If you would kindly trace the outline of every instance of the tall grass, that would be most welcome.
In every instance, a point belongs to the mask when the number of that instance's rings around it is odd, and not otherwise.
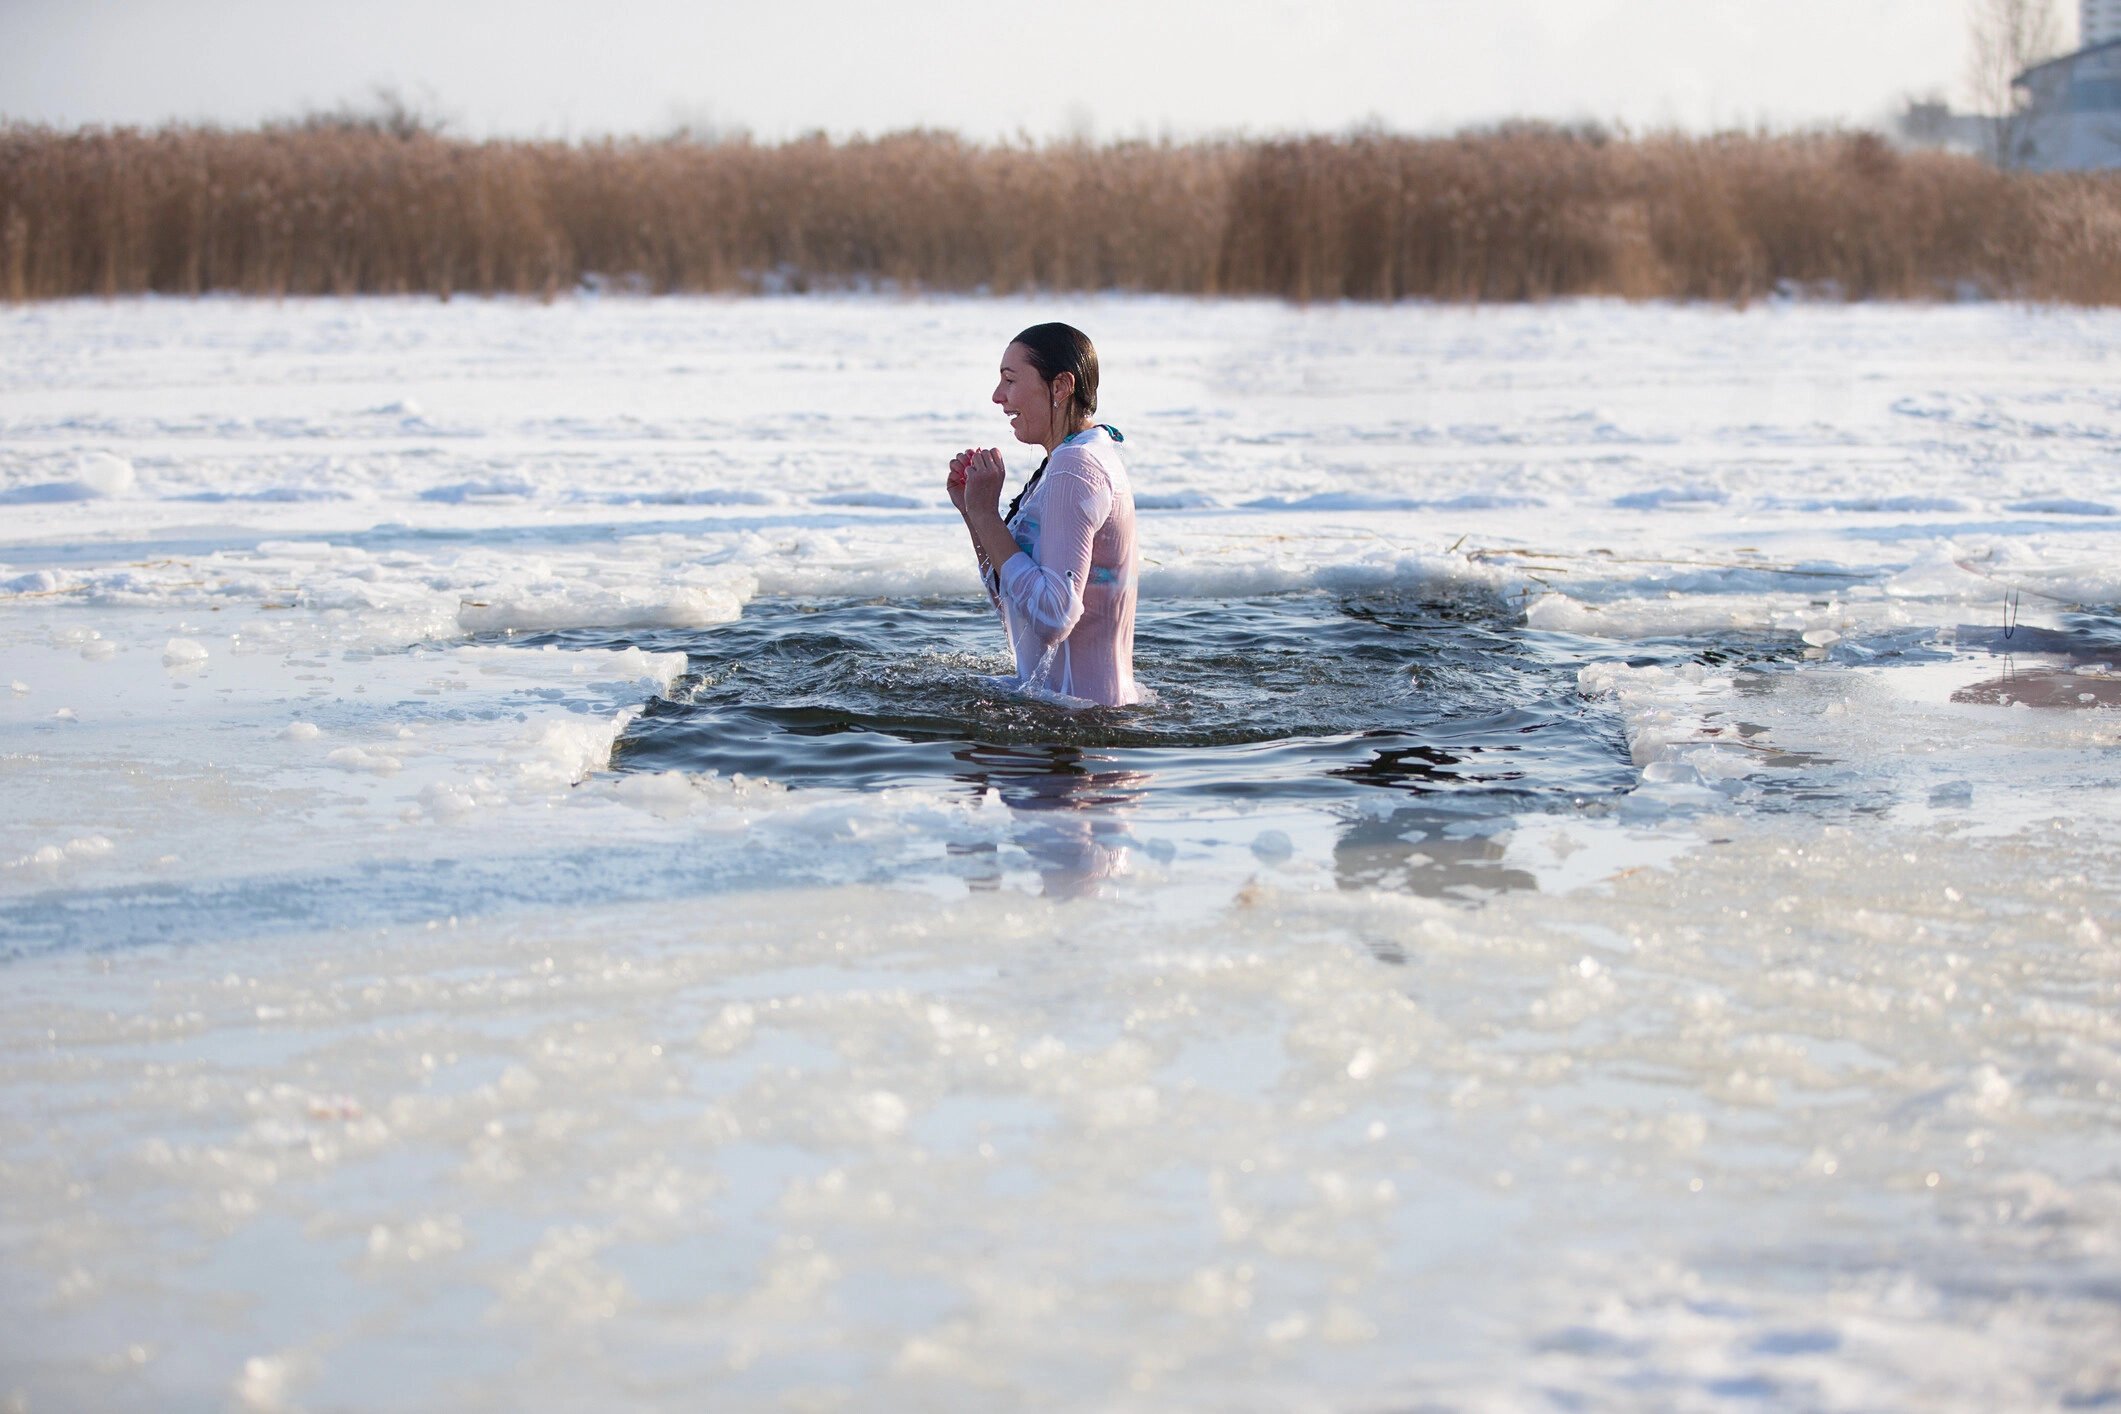
[[[844,142],[464,142],[419,129],[322,122],[253,131],[0,129],[0,296],[13,300],[124,293],[558,292],[599,276],[655,291],[729,291],[887,282],[928,290],[1110,289],[1370,300],[1515,301],[1584,294],[1746,301],[1791,284],[1853,298],[1930,299],[1967,292],[2085,303],[2121,303],[2121,176],[2007,174],[1963,156],[1898,152],[1866,134],[1614,138],[1533,126],[1434,140],[1377,134],[1300,140],[981,146],[926,131]]]

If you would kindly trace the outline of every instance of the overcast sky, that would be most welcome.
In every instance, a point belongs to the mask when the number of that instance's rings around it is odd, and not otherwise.
[[[768,140],[822,128],[837,135],[931,125],[979,137],[1339,130],[1366,121],[1424,133],[1516,117],[1624,122],[1635,127],[1874,122],[1907,94],[1958,93],[1966,46],[1965,0],[1030,0],[975,4],[946,0],[599,0],[598,4],[525,0],[0,0],[0,115],[58,125],[210,121],[232,126],[365,101],[388,84],[448,115],[462,133],[562,136],[666,132],[683,122],[747,129]]]

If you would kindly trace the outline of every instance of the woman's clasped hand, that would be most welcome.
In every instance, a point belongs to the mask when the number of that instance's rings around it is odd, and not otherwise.
[[[1000,494],[1006,484],[1006,468],[999,450],[992,448],[970,448],[951,458],[946,485],[951,502],[961,514],[968,514],[973,509],[986,514],[999,514]]]

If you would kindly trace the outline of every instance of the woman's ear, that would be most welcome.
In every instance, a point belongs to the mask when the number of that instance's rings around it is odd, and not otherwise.
[[[1056,376],[1051,385],[1054,406],[1059,406],[1071,400],[1075,389],[1075,377],[1073,373],[1065,371]]]

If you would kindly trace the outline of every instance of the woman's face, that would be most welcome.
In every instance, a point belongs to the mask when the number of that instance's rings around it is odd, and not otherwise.
[[[1072,393],[1072,375],[1064,373],[1050,385],[1040,376],[1022,345],[1012,342],[1005,351],[1000,368],[999,381],[991,398],[1009,417],[1015,437],[1022,443],[1043,445],[1047,443],[1057,418],[1056,396],[1064,400]]]

